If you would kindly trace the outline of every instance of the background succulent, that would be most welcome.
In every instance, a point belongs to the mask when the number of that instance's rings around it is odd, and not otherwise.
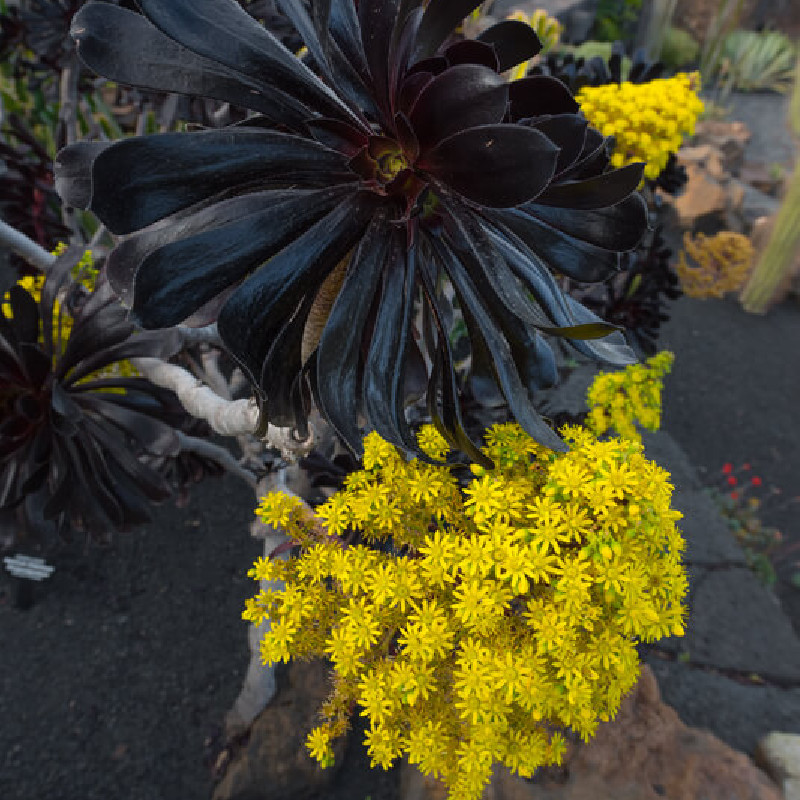
[[[137,456],[144,451],[158,456],[177,455],[179,448],[173,425],[185,417],[173,395],[141,378],[107,376],[108,369],[123,359],[144,356],[167,358],[181,345],[177,333],[136,332],[107,283],[101,282],[91,296],[70,277],[81,251],[73,249],[60,256],[45,281],[38,301],[19,284],[11,288],[0,315],[0,511],[16,509],[24,526],[32,533],[81,531],[104,536],[110,531],[149,519],[152,503],[170,496],[170,485],[158,472],[144,465]]]

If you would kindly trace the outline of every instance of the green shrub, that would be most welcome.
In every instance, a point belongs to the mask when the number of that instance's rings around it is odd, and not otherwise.
[[[669,70],[676,70],[685,67],[697,61],[700,53],[700,46],[698,42],[691,34],[684,30],[670,26],[665,33],[660,59]]]
[[[792,41],[782,33],[775,31],[759,31],[735,30],[724,39],[716,71],[718,79],[729,89],[744,91],[772,90],[783,93],[791,88],[794,76],[794,68],[797,51]]]
[[[636,25],[642,4],[642,0],[600,0],[598,6],[591,37],[600,41],[611,42],[630,39],[635,32]]]

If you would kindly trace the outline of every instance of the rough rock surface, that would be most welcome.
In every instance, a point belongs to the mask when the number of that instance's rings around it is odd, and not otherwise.
[[[738,172],[744,162],[746,148],[752,136],[750,128],[743,122],[738,120],[730,122],[715,120],[701,120],[696,124],[693,140],[694,145],[704,144],[709,145],[720,152],[722,159],[722,166],[726,172]]]
[[[658,682],[664,702],[680,711],[681,720],[689,726],[709,730],[736,750],[753,755],[760,740],[772,731],[784,731],[800,734],[800,687],[788,688],[746,681],[741,678],[728,677],[716,671],[698,668],[691,663],[661,660],[652,653],[645,656]]]
[[[693,232],[714,233],[725,227],[728,207],[728,195],[725,183],[714,178],[700,163],[687,163],[686,168],[687,182],[682,193],[674,199],[666,199],[667,203],[673,206],[677,216],[677,223],[682,230],[688,230]],[[681,160],[679,152],[679,164]]]
[[[784,800],[800,800],[800,735],[777,732],[773,732],[767,736],[760,742],[756,751],[756,761],[782,788],[784,795]]]
[[[251,728],[247,742],[241,750],[233,755],[222,779],[214,791],[213,800],[304,800],[322,791],[331,784],[336,775],[336,766],[323,770],[308,754],[305,745],[306,734],[317,724],[317,710],[330,692],[329,673],[327,666],[321,661],[292,663],[279,677],[279,690],[273,701],[256,720]],[[336,764],[341,764],[345,743],[344,737],[334,744]]]
[[[689,618],[685,636],[678,639],[673,637],[659,641],[659,648],[669,652],[687,652],[692,663],[740,672],[746,675],[754,673],[772,681],[800,683],[800,643],[794,633],[791,623],[782,610],[775,596],[764,588],[750,570],[734,565],[722,564],[718,566],[690,567]],[[727,620],[724,628],[718,623],[722,619]]]
[[[491,785],[484,794],[484,800],[655,800],[662,797],[679,800],[780,800],[781,795],[776,785],[744,755],[733,750],[710,733],[687,727],[673,710],[662,702],[656,680],[649,668],[645,667],[638,685],[624,701],[616,719],[602,725],[591,743],[573,745],[560,770],[544,770],[531,781],[512,776],[505,770],[498,770]],[[443,800],[447,796],[441,785],[406,766],[401,777],[401,800]]]

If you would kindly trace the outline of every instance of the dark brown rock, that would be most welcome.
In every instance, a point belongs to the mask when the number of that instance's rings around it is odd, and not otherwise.
[[[728,194],[724,183],[714,178],[700,165],[690,163],[686,168],[687,182],[683,192],[675,200],[665,197],[665,202],[672,205],[677,216],[677,221],[681,229],[694,232],[701,230],[705,233],[712,233],[725,228],[728,208]]]
[[[274,699],[252,724],[246,745],[232,755],[224,775],[213,794],[213,800],[302,800],[324,792],[336,775],[336,766],[323,770],[308,754],[305,745],[306,736],[318,723],[318,709],[330,692],[329,669],[324,662],[294,662],[279,676],[278,691]],[[346,740],[342,737],[334,746],[336,765],[341,764]]]

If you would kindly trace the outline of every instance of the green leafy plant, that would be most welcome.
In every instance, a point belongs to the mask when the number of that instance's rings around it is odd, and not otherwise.
[[[790,38],[777,31],[763,31],[735,30],[724,39],[716,72],[716,79],[725,86],[726,90],[749,91],[758,91],[769,90],[783,93],[788,91],[793,83],[797,48]]]
[[[630,39],[635,31],[635,27],[642,4],[642,0],[601,0],[598,4],[592,34],[592,38],[602,42],[611,42]]]
[[[741,15],[744,0],[719,0],[716,13],[712,16],[704,38],[700,59],[700,72],[706,82],[710,82],[718,67],[725,38],[736,26]]]
[[[670,26],[665,33],[661,48],[660,59],[669,70],[677,70],[696,63],[700,54],[700,44],[689,32],[682,29]]]

